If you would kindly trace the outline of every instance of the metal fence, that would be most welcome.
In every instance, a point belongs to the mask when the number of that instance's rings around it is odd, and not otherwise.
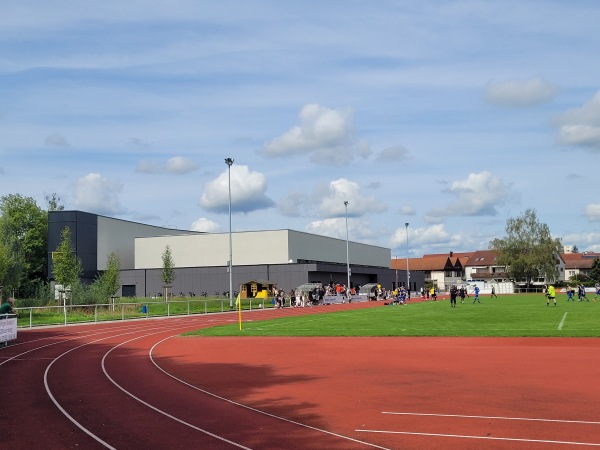
[[[37,306],[14,308],[18,313],[18,327],[23,328],[30,328],[43,325],[63,325],[133,319],[141,319],[153,317],[163,317],[218,313],[228,311],[234,311],[238,308],[234,301],[234,306],[230,308],[230,299],[224,298],[222,299],[197,299],[150,302],[115,303],[103,304],[74,305],[54,306]],[[241,299],[241,310],[254,310],[274,307],[269,299]]]

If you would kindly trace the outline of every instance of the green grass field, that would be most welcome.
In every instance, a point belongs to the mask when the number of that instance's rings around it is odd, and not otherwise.
[[[566,302],[566,296],[562,295],[557,299],[558,306],[551,305],[547,307],[545,297],[540,294],[523,295],[506,295],[494,300],[483,296],[480,304],[472,304],[472,297],[461,304],[459,298],[457,308],[451,308],[448,300],[413,303],[406,306],[385,306],[370,308],[296,317],[290,317],[264,321],[252,321],[252,314],[242,314],[242,331],[238,324],[202,329],[187,335],[218,336],[426,336],[431,336],[566,337],[600,337],[600,303],[590,302]]]

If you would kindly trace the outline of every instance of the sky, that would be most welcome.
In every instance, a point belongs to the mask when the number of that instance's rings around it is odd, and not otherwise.
[[[0,5],[0,195],[19,194],[32,198],[45,210],[46,197],[56,193],[66,210],[81,210],[126,220],[182,230],[229,232],[229,185],[231,189],[232,231],[291,229],[390,248],[392,258],[488,249],[491,239],[504,237],[506,222],[532,208],[563,245],[575,245],[579,250],[600,251],[600,191],[597,187],[600,159],[600,3],[595,0],[412,1],[312,0],[298,1],[104,0],[3,0]],[[235,160],[230,170],[224,158]]]

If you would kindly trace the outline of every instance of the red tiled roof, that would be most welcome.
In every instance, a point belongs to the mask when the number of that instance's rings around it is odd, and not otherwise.
[[[583,253],[565,253],[560,255],[565,263],[565,269],[591,269],[593,263],[596,258],[600,258],[600,253],[587,252]]]
[[[494,250],[480,250],[474,252],[469,259],[465,266],[471,266],[469,267],[478,266],[492,266],[497,265],[496,259],[498,253]]]

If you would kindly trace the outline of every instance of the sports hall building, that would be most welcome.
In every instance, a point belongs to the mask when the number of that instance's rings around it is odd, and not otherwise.
[[[82,263],[82,281],[91,282],[101,272],[106,270],[108,255],[114,252],[119,255],[121,266],[121,288],[117,295],[135,297],[151,297],[163,292],[163,254],[169,245],[174,266],[175,279],[170,291],[176,295],[208,295],[223,294],[229,290],[229,233],[204,233],[163,228],[99,215],[81,211],[50,211],[49,216],[48,259],[49,278],[53,281],[52,253],[60,244],[62,231],[66,226],[71,230],[72,247]],[[232,284],[235,291],[251,280],[267,281],[286,291],[306,283],[347,283],[346,240],[284,229],[259,231],[235,232],[231,233],[232,249]],[[352,286],[356,287],[371,283],[378,283],[387,288],[406,285],[406,271],[391,269],[391,249],[349,241],[348,248]],[[411,290],[422,287],[422,274],[411,273]]]

